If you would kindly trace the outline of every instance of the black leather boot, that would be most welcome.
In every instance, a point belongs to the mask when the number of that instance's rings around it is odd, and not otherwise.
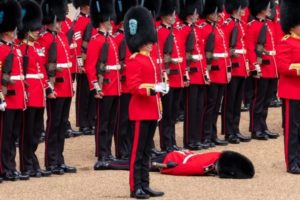
[[[149,199],[150,197],[150,195],[146,194],[145,191],[143,191],[140,187],[139,189],[135,190],[137,191],[131,192],[130,196],[131,198],[142,199]]]
[[[159,197],[164,195],[164,192],[155,191],[153,190],[149,187],[143,187],[143,189],[142,187],[143,191],[151,197]]]

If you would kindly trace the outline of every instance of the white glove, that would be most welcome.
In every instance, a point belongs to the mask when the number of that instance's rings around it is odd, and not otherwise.
[[[4,112],[7,106],[6,102],[4,101],[3,100],[1,104],[0,102],[0,111],[3,111]]]
[[[163,82],[161,82],[159,83],[154,85],[154,91],[158,93],[166,94],[170,91],[168,90],[170,89],[168,84]]]
[[[253,77],[257,78],[261,78],[261,76],[262,74],[260,65],[256,64],[255,65],[255,69],[257,73],[258,74]]]
[[[79,67],[83,67],[83,58],[81,57],[77,57],[77,64]]]

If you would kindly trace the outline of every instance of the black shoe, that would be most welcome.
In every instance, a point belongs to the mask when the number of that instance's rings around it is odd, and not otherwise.
[[[190,143],[192,144],[189,144],[183,147],[187,148],[185,149],[194,150],[201,150],[202,148],[202,146],[198,145],[195,143],[196,144]]]
[[[64,164],[63,164],[59,166],[62,170],[63,169],[64,172],[67,173],[76,173],[77,171],[78,170],[74,167],[68,166]]]
[[[8,181],[16,181],[20,179],[20,178],[17,174],[10,172],[5,172],[7,173],[3,174],[1,178],[3,178],[3,180]]]
[[[38,178],[42,176],[41,175],[40,173],[36,173],[38,172],[34,170],[28,170],[30,171],[25,171],[21,172],[24,176],[25,174],[29,176],[30,177]]]
[[[252,135],[252,139],[261,140],[268,140],[269,139],[268,134],[267,136],[264,132],[258,131],[257,132],[253,132]]]
[[[3,178],[1,176],[0,178],[0,183],[4,182],[3,181]]]
[[[15,171],[14,173],[19,176],[19,179],[22,180],[29,180],[30,179],[30,175],[26,173],[22,173]]]
[[[81,131],[83,135],[93,135],[93,130],[91,128],[87,127],[80,127],[79,129],[80,133]]]
[[[67,130],[70,131],[72,136],[75,137],[80,136],[84,133],[83,132],[79,130],[80,131],[76,131],[72,129]]]
[[[142,199],[149,199],[150,197],[150,195],[146,194],[142,189],[138,189],[134,192],[131,192],[130,196],[131,198]]]
[[[158,157],[166,154],[166,152],[164,151],[160,151],[154,148],[152,148],[151,151],[151,155],[156,156],[154,157]]]
[[[39,143],[43,143],[45,140],[45,136],[46,134],[43,130],[43,133],[42,131],[39,139]]]
[[[176,151],[181,151],[186,150],[182,147],[180,147],[176,145],[173,145],[173,149]]]
[[[279,135],[278,133],[274,133],[268,130],[265,130],[264,133],[271,139],[276,139],[280,136]]]
[[[231,135],[225,137],[225,139],[229,142],[227,143],[234,144],[239,144],[240,143],[240,139],[238,138],[239,137],[233,134],[229,134]]]
[[[50,166],[46,168],[46,170],[51,172],[52,174],[59,175],[63,175],[64,174],[64,170],[58,166]]]
[[[241,112],[245,112],[249,111],[250,107],[250,104],[245,104],[244,106],[244,103],[241,107]]]
[[[293,165],[295,166],[289,167],[291,168],[287,170],[288,173],[295,174],[300,174],[300,167],[299,169],[298,165]]]
[[[224,140],[218,139],[220,138],[216,138],[211,141],[216,145],[223,146],[229,145],[228,144],[228,142]]]
[[[109,168],[109,163],[105,157],[104,157],[100,159],[97,159],[99,160],[95,163],[94,167],[94,170],[108,170]]]
[[[164,195],[164,192],[155,191],[153,190],[149,187],[143,187],[143,189],[142,187],[143,191],[151,197],[159,197]]]
[[[209,139],[205,139],[202,144],[203,148],[205,147],[203,146],[208,146],[208,148],[215,147],[215,143],[214,143]]]
[[[235,135],[239,138],[240,142],[250,142],[251,141],[251,137],[243,135],[240,133],[236,133]]]
[[[43,177],[48,177],[52,175],[52,172],[47,170],[38,169],[37,171],[36,169],[36,174],[39,174]]]
[[[170,147],[168,147],[164,150],[168,153],[175,151],[176,151],[171,145]]]
[[[280,107],[282,104],[281,100],[280,100],[276,98],[274,98],[271,102],[269,106],[270,107],[275,107],[273,108]]]

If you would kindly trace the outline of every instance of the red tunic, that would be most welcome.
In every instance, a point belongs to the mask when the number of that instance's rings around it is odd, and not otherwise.
[[[247,55],[245,43],[246,29],[246,25],[247,24],[242,21],[236,21],[236,19],[229,17],[224,21],[223,28],[226,39],[227,44],[228,48],[230,46],[230,42],[231,34],[234,28],[236,23],[237,23],[238,27],[238,31],[237,42],[235,48],[235,52],[238,57],[231,57],[232,71],[232,76],[242,77],[246,77],[247,75],[247,70],[248,66],[246,64],[247,59]]]
[[[129,88],[128,90],[127,82],[126,65],[131,55],[131,53],[128,48],[127,46],[126,48],[125,59],[124,64],[124,68],[122,72],[121,71],[121,76],[123,80],[121,81],[122,85],[122,93],[129,93]],[[124,32],[122,30],[118,30],[113,36],[115,40],[117,46],[119,47],[122,42],[125,38]]]
[[[14,58],[13,62],[10,76],[11,80],[15,83],[10,83],[7,87],[8,95],[4,96],[7,104],[7,109],[25,109],[26,107],[26,103],[25,90],[24,83],[23,78],[24,80],[22,61],[22,54],[20,50],[17,46],[13,47]],[[0,77],[2,81],[2,69],[6,58],[10,52],[11,48],[9,44],[4,43],[0,43]],[[0,88],[2,87],[2,83],[0,83]]]
[[[279,78],[278,89],[279,97],[287,99],[300,100],[300,74],[297,74],[297,70],[291,70],[289,69],[292,63],[293,64],[298,64],[300,68],[300,38],[296,38],[288,35],[282,39],[278,46],[278,52],[277,56],[278,62]]]
[[[174,27],[173,32],[174,38],[173,47],[171,55],[172,59],[181,59],[182,61],[181,63],[175,64],[171,64],[169,65],[169,69],[175,73],[168,74],[169,84],[172,89],[173,88],[183,88],[184,86],[184,75],[186,74],[186,70],[185,55],[184,46],[185,42],[182,31],[176,27]],[[166,27],[165,25],[161,25],[157,28],[158,34],[158,43],[160,52],[159,53],[162,58],[157,60],[158,61],[163,61],[163,51],[165,44],[166,40],[170,33],[170,27]],[[158,58],[158,51],[156,47],[152,50],[154,51],[153,56],[154,58]],[[164,68],[164,65],[162,65],[162,68]]]
[[[161,173],[166,174],[173,175],[186,176],[205,175],[207,171],[206,172],[206,168],[211,166],[215,164],[220,157],[221,153],[222,152],[213,152],[200,154],[196,154],[192,152],[188,151],[173,151],[175,152],[168,153],[163,162],[165,164],[171,161],[177,163],[177,166],[173,168],[163,169],[162,168]]]
[[[190,67],[189,78],[190,76],[190,84],[205,84],[204,75],[205,75],[206,67],[206,61],[205,57],[204,48],[202,41],[201,35],[199,27],[195,26],[194,29],[195,36],[195,40],[194,51],[192,52],[192,56],[197,57],[199,57],[199,60],[191,63],[189,67]],[[188,36],[191,31],[191,29],[190,25],[186,24],[185,23],[182,27],[182,30],[184,41],[186,41]]]
[[[246,41],[247,51],[250,64],[249,66],[250,70],[255,70],[255,68],[254,64],[257,63],[257,58],[255,50],[259,35],[259,34],[264,23],[255,19],[248,23]],[[268,62],[268,63],[261,65],[261,70],[263,79],[264,78],[274,78],[278,77],[276,58],[276,56],[274,55],[263,55],[262,57],[263,61]],[[273,21],[267,20],[266,24],[267,24],[268,29],[266,38],[266,42],[264,46],[264,50],[271,52],[276,52],[276,41],[274,25]]]
[[[55,38],[56,43],[57,41],[57,67],[61,69],[61,71],[56,71],[55,75],[56,79],[55,86],[54,84],[54,89],[57,94],[57,97],[72,97],[73,95],[73,90],[71,72],[72,63],[70,57],[70,51],[67,39],[65,34],[59,32]],[[54,37],[52,33],[48,31],[44,32],[41,36],[37,41],[43,49],[45,53],[45,57],[44,58],[43,63],[47,63],[48,62],[48,58],[49,48],[52,42]]]
[[[161,116],[161,110],[162,112],[161,104],[161,100],[159,94],[154,94],[150,92],[150,88],[153,88],[154,84],[159,83],[159,73],[157,65],[154,63],[153,59],[149,56],[144,55],[140,54],[134,54],[131,58],[127,63],[128,84],[128,88],[132,95],[129,106],[129,119],[134,121],[147,120],[158,120]]]
[[[103,45],[105,41],[105,37],[103,33],[99,31],[99,33],[92,37],[92,38],[88,45],[87,52],[87,56],[85,64],[86,71],[88,78],[91,91],[94,89],[93,83],[98,81],[97,75],[97,71],[96,67],[98,59],[101,55],[101,50]],[[120,96],[121,93],[120,74],[119,70],[110,70],[106,72],[105,71],[103,87],[102,90],[104,96]],[[118,57],[118,47],[114,40],[114,38],[109,35],[107,37],[107,41],[109,44],[107,63],[107,67],[115,67],[119,66],[120,68]]]
[[[28,45],[28,51],[29,63],[27,69],[25,78],[28,85],[28,87],[26,87],[26,91],[28,99],[27,102],[27,106],[32,107],[45,107],[45,88],[47,88],[48,87],[46,70],[45,66],[43,62],[45,55],[45,54],[41,46],[40,46],[36,43],[32,44],[34,45]],[[20,46],[21,51],[24,56],[27,46],[24,42]]]
[[[220,68],[217,70],[210,70],[209,72],[210,78],[212,83],[217,83],[224,84],[228,83],[227,74],[230,70],[231,64],[230,62],[228,49],[226,39],[223,30],[217,25],[216,25],[214,30],[215,36],[215,45],[214,52],[212,52],[216,55],[220,55],[223,54],[224,56],[217,59],[213,59],[212,63],[212,67],[216,66],[216,67]],[[206,22],[201,23],[199,26],[201,30],[202,40],[204,47],[205,47],[209,34],[212,32],[213,28],[212,24]]]

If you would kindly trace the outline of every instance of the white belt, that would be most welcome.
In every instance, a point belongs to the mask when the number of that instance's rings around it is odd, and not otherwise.
[[[247,52],[247,50],[245,49],[236,49],[235,48],[234,53],[239,54],[246,54]]]
[[[178,63],[182,63],[183,62],[183,58],[181,57],[177,58],[171,58],[172,62]]]
[[[107,70],[120,70],[121,69],[121,65],[108,65],[104,68]]]
[[[43,79],[44,78],[44,74],[40,73],[38,74],[26,74],[26,79]]]
[[[228,53],[213,53],[213,57],[216,58],[227,58],[228,57]]]
[[[74,49],[77,48],[77,43],[73,43],[70,45],[70,49]]]
[[[161,59],[157,59],[157,64],[162,64],[163,62],[163,60]]]
[[[195,60],[199,61],[203,59],[203,58],[202,54],[195,54],[191,56],[193,60]]]
[[[57,68],[71,68],[72,67],[72,63],[59,63],[58,65],[57,63]]]
[[[24,80],[24,75],[16,75],[14,76],[10,76],[10,80]]]
[[[274,50],[270,51],[266,51],[265,52],[264,51],[265,55],[274,56],[276,55],[276,51]]]

